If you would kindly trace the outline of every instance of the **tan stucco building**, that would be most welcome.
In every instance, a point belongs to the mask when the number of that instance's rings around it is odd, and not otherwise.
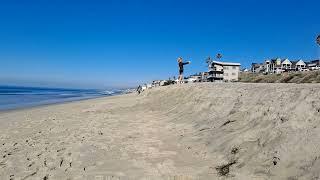
[[[211,65],[209,67],[209,73],[208,80],[212,82],[215,81],[238,81],[239,79],[240,68],[241,64],[240,63],[222,62],[216,61],[212,61]]]

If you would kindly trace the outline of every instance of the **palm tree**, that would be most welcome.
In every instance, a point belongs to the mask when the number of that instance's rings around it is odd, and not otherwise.
[[[206,60],[207,65],[208,63],[208,65],[209,70],[212,63],[212,58],[209,56]]]
[[[206,62],[208,65],[212,63],[212,60],[210,56],[206,59]]]
[[[218,53],[216,56],[216,57],[219,61],[222,57],[222,54]]]

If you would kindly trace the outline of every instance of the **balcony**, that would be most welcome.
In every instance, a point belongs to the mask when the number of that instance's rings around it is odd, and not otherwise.
[[[209,78],[218,79],[223,79],[223,74],[214,74],[210,75],[206,78],[211,79]]]
[[[222,70],[218,70],[215,68],[210,68],[209,71],[209,73],[214,73],[223,74],[224,72],[222,68]]]

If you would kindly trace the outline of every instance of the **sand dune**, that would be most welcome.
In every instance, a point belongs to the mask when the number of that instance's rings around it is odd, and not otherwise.
[[[204,83],[176,86],[163,87],[144,92],[139,96],[134,94],[69,103],[3,113],[0,114],[0,179],[161,179],[300,179],[320,179],[320,84],[243,84],[239,83],[227,84],[208,84]]]

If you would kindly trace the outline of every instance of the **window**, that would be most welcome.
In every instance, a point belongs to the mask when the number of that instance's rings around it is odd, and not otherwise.
[[[237,73],[232,73],[233,76],[237,75],[235,74]]]
[[[234,71],[236,68],[236,66],[233,66]]]
[[[229,70],[228,69],[227,65],[226,67],[224,67],[225,70]]]
[[[228,73],[224,73],[225,76],[228,76]]]

